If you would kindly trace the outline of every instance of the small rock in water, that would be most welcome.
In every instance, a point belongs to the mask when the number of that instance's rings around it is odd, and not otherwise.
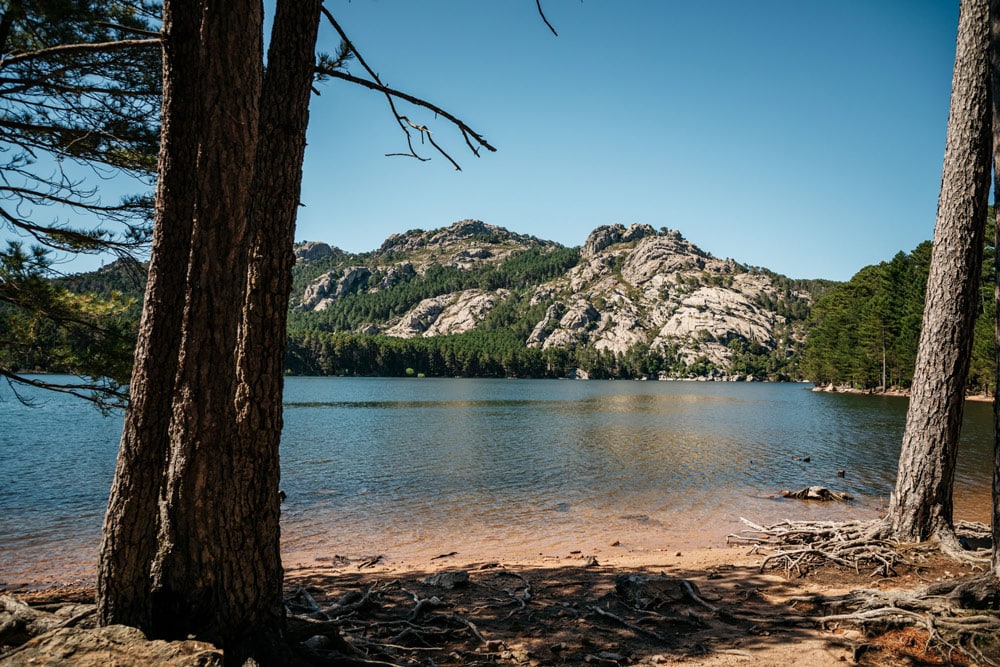
[[[779,493],[782,497],[794,499],[828,501],[832,500],[841,501],[849,501],[854,499],[848,493],[833,491],[820,486],[807,487],[807,488],[795,491],[790,491],[786,490]]]

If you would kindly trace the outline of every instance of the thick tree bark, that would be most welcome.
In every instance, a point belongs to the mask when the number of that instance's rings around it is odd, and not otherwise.
[[[201,92],[197,76],[178,77],[171,74],[163,80],[162,135],[159,158],[154,232],[148,278],[130,385],[130,402],[126,412],[115,475],[105,519],[98,574],[98,613],[102,624],[126,624],[149,631],[151,627],[149,572],[157,547],[157,507],[166,466],[173,392],[181,334],[181,314],[184,310],[185,286],[193,216],[199,131],[202,123],[196,107]],[[163,72],[198,72],[200,56],[197,37],[200,23],[196,3],[166,3],[163,20]]]
[[[235,351],[245,285],[248,244],[249,197],[258,132],[262,39],[262,9],[259,3],[234,0],[209,4],[196,0],[164,2],[164,116],[157,204],[156,233],[129,410],[106,522],[99,581],[100,621],[133,624],[157,636],[197,636],[223,643],[261,623],[259,609],[246,604],[256,593],[254,553],[246,548],[256,517],[247,517],[243,471],[254,464],[235,455]]]
[[[200,34],[202,59],[198,71],[176,70],[175,78],[200,76],[201,86],[197,109],[202,121],[195,181],[195,206],[187,271],[186,298],[170,429],[170,453],[160,517],[159,545],[152,569],[154,634],[179,638],[191,634],[229,647],[235,638],[273,624],[253,602],[260,566],[253,539],[255,517],[247,499],[256,461],[238,447],[235,425],[235,356],[247,268],[249,198],[257,145],[262,62],[262,6],[245,0],[216,0],[203,6]]]
[[[302,169],[309,113],[308,109],[315,68],[315,47],[322,0],[279,0],[276,9],[261,100],[260,141],[257,149],[250,215],[250,258],[237,357],[237,415],[239,456],[255,463],[247,468],[247,504],[255,531],[251,548],[260,560],[253,606],[270,610],[273,617],[283,623],[282,590],[283,573],[279,550],[279,449],[282,421],[287,314],[292,282],[294,231],[300,197]]]
[[[920,541],[935,535],[946,537],[952,534],[952,490],[976,308],[990,180],[991,109],[990,92],[988,0],[962,0],[961,7],[943,173],[923,322],[895,489],[891,499],[887,519],[890,531],[897,540]]]
[[[993,409],[994,425],[994,452],[992,476],[992,570],[994,577],[1000,578],[1000,390],[1000,327],[1000,222],[997,213],[1000,196],[1000,0],[990,0],[990,49],[992,112],[993,186],[994,190],[994,277],[995,333],[995,368]]]
[[[228,662],[241,663],[247,656],[275,660],[283,632],[282,579],[279,545],[279,462],[286,317],[294,258],[292,250],[321,0],[278,0],[266,78],[261,68],[262,7],[256,0],[168,0],[165,4],[165,88],[171,93],[165,100],[156,242],[153,247],[151,286],[144,309],[143,336],[160,344],[139,344],[132,400],[106,524],[99,595],[102,622],[138,625],[152,635],[167,638],[191,635],[223,645]],[[186,31],[176,27],[183,17]]]

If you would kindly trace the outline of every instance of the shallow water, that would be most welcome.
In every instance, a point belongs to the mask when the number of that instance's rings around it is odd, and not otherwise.
[[[625,550],[675,549],[718,544],[740,527],[739,516],[765,523],[786,518],[876,517],[892,489],[907,400],[899,398],[815,393],[807,385],[668,382],[585,382],[530,380],[289,378],[286,383],[285,424],[282,446],[283,548],[287,565],[309,564],[326,557],[383,554],[392,561],[420,560],[456,550],[467,559],[610,551],[612,541]],[[104,418],[82,402],[51,395],[29,409],[7,395],[0,404],[0,583],[43,582],[91,577],[121,423],[120,416]],[[992,435],[991,406],[969,402],[957,477],[957,512],[963,518],[988,521]],[[773,498],[779,490],[818,484],[849,492],[858,499],[850,504],[812,504]]]

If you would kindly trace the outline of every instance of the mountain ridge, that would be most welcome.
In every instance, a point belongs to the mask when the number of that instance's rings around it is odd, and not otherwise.
[[[652,371],[641,375],[745,380],[748,376],[784,379],[796,377],[795,363],[804,338],[804,320],[817,290],[827,281],[797,281],[729,259],[719,259],[687,241],[679,231],[642,224],[600,226],[576,249],[474,220],[463,220],[442,228],[393,234],[375,251],[353,255],[323,243],[310,242],[297,245],[296,285],[292,297],[292,328],[335,334],[351,334],[411,340],[507,330],[520,339],[520,344],[553,359],[555,349],[600,358],[653,357],[661,363],[632,364]]]

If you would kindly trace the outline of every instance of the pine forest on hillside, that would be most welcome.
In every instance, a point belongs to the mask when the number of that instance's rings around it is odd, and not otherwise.
[[[615,346],[597,336],[623,316],[618,301],[652,308],[621,273],[640,239],[614,239],[602,248],[569,248],[480,223],[456,233],[458,223],[447,229],[397,234],[376,251],[354,255],[317,243],[299,244],[288,327],[287,373],[301,375],[332,375],[514,377],[665,378],[805,380],[821,385],[863,390],[906,389],[911,381],[930,255],[930,241],[879,264],[865,267],[846,283],[793,280],[769,271],[736,265],[713,272],[697,254],[714,259],[697,249],[660,290],[675,311],[689,304],[717,319],[732,307],[692,297],[700,290],[732,287],[735,275],[754,276],[768,287],[755,292],[750,309],[771,314],[774,324],[773,341],[735,327],[721,333],[703,327],[686,338],[665,339],[646,329],[640,339]],[[141,304],[142,270],[122,260],[96,271],[46,282],[46,288],[109,305],[121,344],[70,336],[54,327],[31,327],[24,317],[0,306],[0,328],[32,344],[0,349],[0,364],[19,372],[38,370],[89,374],[81,359],[112,354],[120,367],[133,338]],[[991,289],[984,283],[968,391],[992,392]],[[473,296],[473,325],[434,329],[433,319],[447,313],[447,299],[465,303],[453,295]],[[588,252],[602,278],[616,281],[611,292],[588,290],[578,278],[565,283],[565,276],[580,269]],[[576,333],[547,345],[540,341],[578,311],[583,312]],[[582,290],[558,300],[538,296],[553,289]],[[416,332],[400,333],[399,325],[408,315],[419,320]],[[587,301],[581,311],[573,296]],[[420,305],[437,304],[428,314]],[[115,374],[127,378],[126,367]],[[623,227],[613,233],[629,235]],[[641,327],[642,313],[633,325]]]

